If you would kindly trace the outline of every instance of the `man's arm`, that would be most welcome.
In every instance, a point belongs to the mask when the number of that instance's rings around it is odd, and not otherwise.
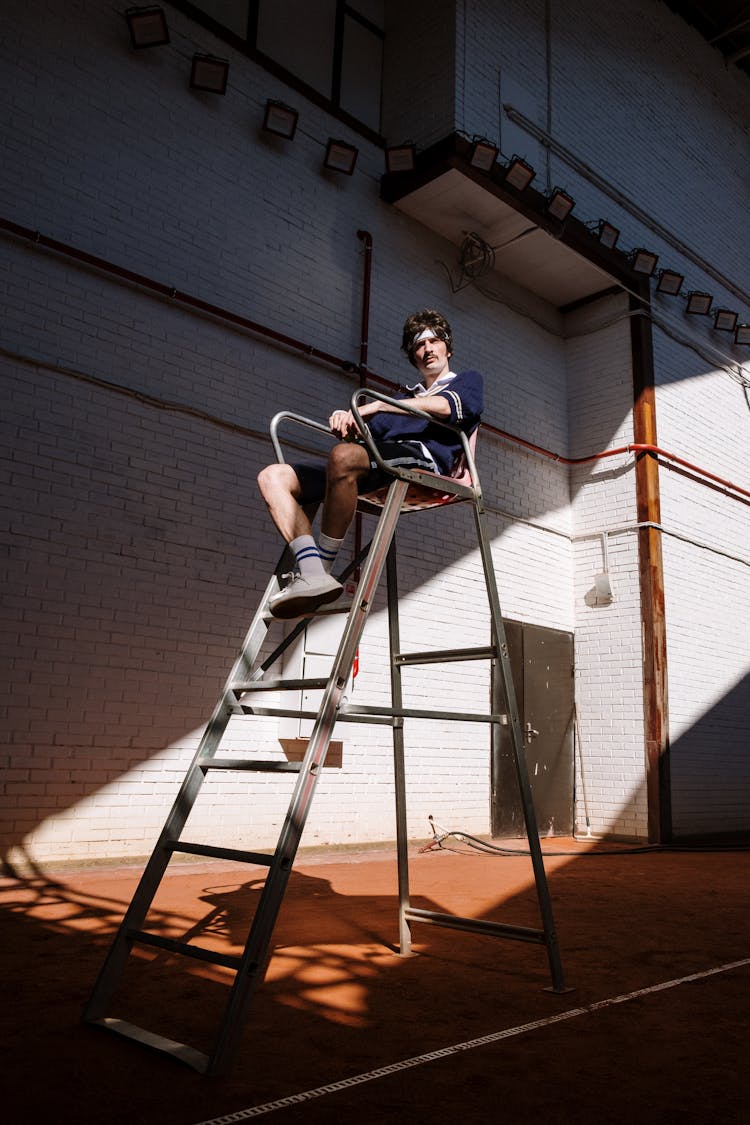
[[[441,394],[408,397],[401,400],[406,406],[415,408],[433,417],[446,418],[450,416],[451,410],[449,401]],[[333,433],[343,440],[357,436],[359,431],[351,410],[335,410],[329,419],[329,425]],[[364,420],[377,413],[385,413],[404,414],[409,412],[393,405],[377,400],[359,407],[359,413]]]

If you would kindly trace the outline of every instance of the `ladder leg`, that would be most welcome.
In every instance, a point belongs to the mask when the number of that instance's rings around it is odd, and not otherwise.
[[[392,708],[394,713],[392,729],[394,765],[399,911],[399,945],[401,956],[411,954],[411,931],[406,913],[409,908],[409,878],[403,719],[401,713],[403,706],[401,668],[394,658],[400,651],[400,641],[396,545],[394,538],[387,556],[387,584],[389,631],[391,692]]]
[[[104,1015],[125,969],[132,947],[131,933],[141,928],[171,859],[172,851],[169,844],[180,837],[206,776],[200,764],[215,755],[232,714],[232,709],[227,697],[229,685],[239,679],[247,678],[257,658],[268,630],[265,614],[268,599],[278,586],[278,576],[284,559],[283,554],[245,637],[240,653],[225,684],[224,690],[205,729],[197,750],[185,776],[177,796],[108,953],[83,1012],[83,1019],[88,1022],[100,1020]]]
[[[561,993],[566,991],[549,891],[535,816],[512,673],[483,506],[479,500],[473,506],[492,621],[492,642],[497,655],[493,665],[493,697],[496,693],[496,671],[498,667],[507,711],[516,772],[544,934],[552,983],[552,991]],[[493,698],[493,709],[496,704]]]
[[[255,990],[263,978],[268,960],[271,939],[315,790],[333,733],[344,690],[391,544],[407,487],[407,482],[396,480],[390,487],[362,573],[355,597],[307,748],[270,869],[262,892],[212,1056],[208,1065],[208,1073],[220,1074],[226,1071],[236,1050],[245,1010]]]

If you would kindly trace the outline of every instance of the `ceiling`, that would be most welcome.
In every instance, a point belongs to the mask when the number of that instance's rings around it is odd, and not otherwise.
[[[566,306],[598,293],[612,285],[612,278],[560,240],[537,225],[527,216],[493,194],[483,185],[468,178],[463,170],[451,168],[401,197],[395,204],[402,211],[460,247],[468,234],[477,234],[492,249],[497,272],[556,307]]]
[[[713,46],[723,55],[727,65],[735,65],[750,76],[750,3],[744,0],[681,0],[664,0],[668,7],[690,24]]]

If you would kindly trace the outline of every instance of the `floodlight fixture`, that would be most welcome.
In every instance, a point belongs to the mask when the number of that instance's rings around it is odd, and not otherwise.
[[[746,345],[750,345],[750,324],[743,324],[738,325],[735,331],[735,343]]]
[[[656,291],[675,296],[679,294],[684,280],[684,275],[680,274],[675,271],[668,269],[660,269],[656,287]]]
[[[687,313],[697,315],[709,315],[713,299],[712,295],[704,292],[692,291],[688,295],[686,309]]]
[[[133,7],[126,10],[125,15],[129,30],[132,45],[134,49],[139,49],[168,44],[170,40],[165,14],[162,8],[157,6],[147,6],[145,7]]]
[[[477,168],[478,170],[488,172],[492,170],[499,153],[499,148],[490,141],[482,137],[475,137],[469,162],[471,166]]]
[[[352,175],[354,170],[358,154],[358,149],[344,141],[329,138],[323,165],[328,169]]]
[[[406,143],[401,145],[386,147],[385,157],[386,161],[386,172],[391,173],[409,172],[414,171],[416,164],[416,146],[411,143]]]
[[[513,155],[506,166],[505,181],[521,193],[529,185],[536,175],[535,171],[531,165],[518,155]]]
[[[190,87],[194,89],[224,95],[227,87],[229,67],[229,61],[212,55],[197,53],[193,55],[190,79]]]
[[[658,255],[644,248],[636,248],[631,253],[630,258],[632,269],[637,273],[650,277],[654,274],[658,260]]]
[[[719,308],[714,311],[714,328],[723,331],[734,332],[737,326],[738,320],[738,313],[724,308]]]
[[[267,99],[263,123],[263,130],[287,139],[293,139],[297,127],[299,115],[298,111],[277,100]]]
[[[575,206],[575,202],[571,196],[561,188],[555,187],[549,196],[546,207],[548,214],[562,222],[566,219]]]
[[[600,219],[596,225],[596,234],[601,244],[608,249],[614,249],[620,237],[620,230],[606,220]]]

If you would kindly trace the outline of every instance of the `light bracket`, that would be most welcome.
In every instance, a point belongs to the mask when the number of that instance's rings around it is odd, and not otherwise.
[[[674,296],[679,295],[684,281],[684,276],[670,269],[660,269],[656,287],[656,291]]]
[[[263,130],[287,139],[293,139],[296,131],[299,115],[298,111],[277,100],[267,99],[263,123]]]
[[[197,90],[224,95],[227,89],[229,66],[228,60],[207,54],[195,53],[192,60],[190,80],[190,87]]]
[[[416,146],[412,143],[404,143],[404,144],[388,147],[385,154],[386,160],[386,170],[389,174],[393,173],[410,172],[414,171],[416,164]]]
[[[162,8],[157,6],[130,7],[125,12],[125,18],[127,22],[131,39],[131,43],[134,49],[143,49],[168,44],[170,40],[165,14]]]
[[[520,192],[524,191],[529,185],[536,175],[535,171],[531,165],[519,156],[514,154],[511,158],[506,167],[505,178],[505,183],[509,184]]]
[[[329,138],[323,165],[328,169],[349,175],[353,174],[358,155],[358,149],[344,141]]]
[[[713,299],[712,295],[704,292],[692,291],[688,295],[686,309],[687,313],[693,315],[710,315]]]
[[[632,268],[634,272],[650,277],[654,274],[658,260],[658,255],[648,249],[642,248],[636,248],[631,252],[630,259]]]

